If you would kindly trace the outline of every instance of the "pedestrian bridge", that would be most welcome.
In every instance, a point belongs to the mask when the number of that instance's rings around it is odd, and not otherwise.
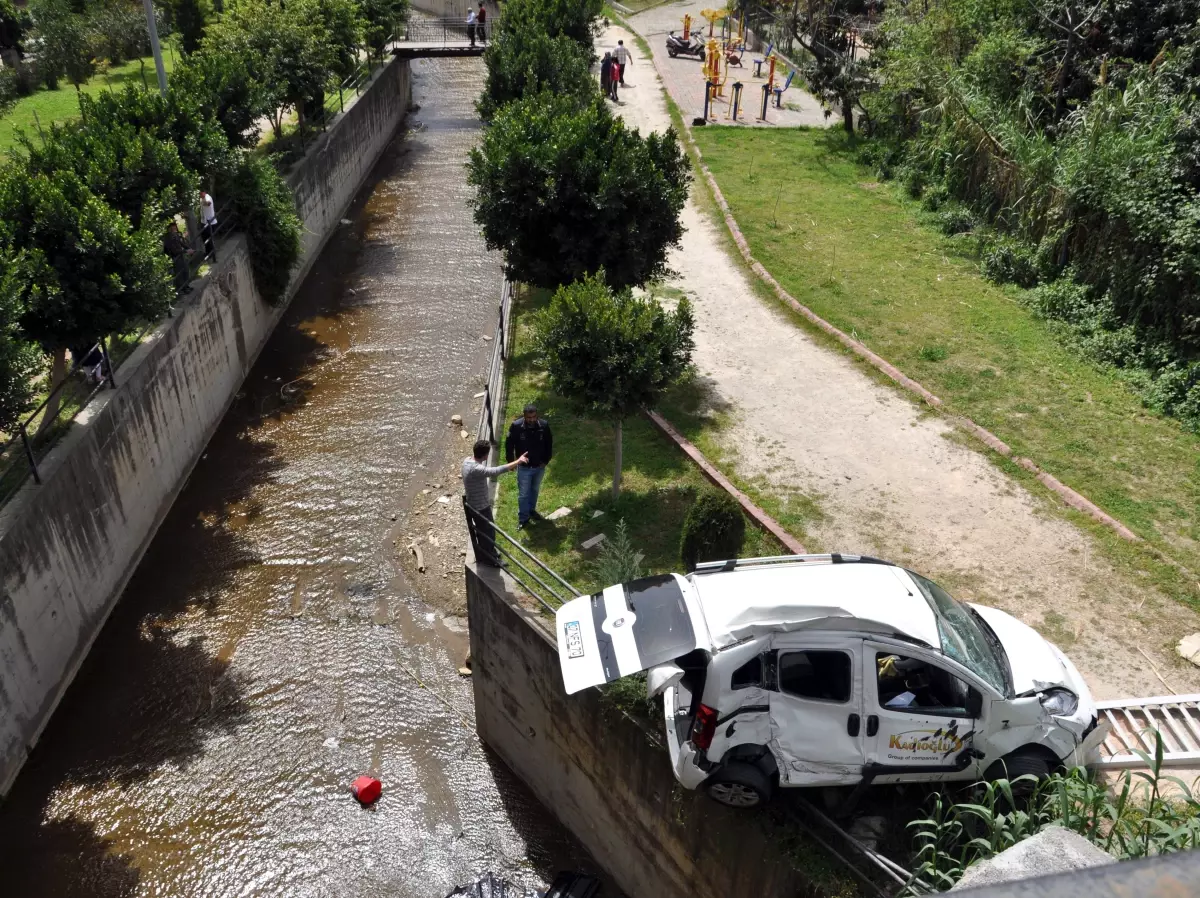
[[[495,22],[490,20],[482,26],[469,26],[464,17],[451,19],[421,19],[408,22],[402,35],[398,35],[396,40],[389,42],[388,48],[393,55],[405,59],[424,58],[444,58],[481,56],[485,48],[485,42],[492,32]]]

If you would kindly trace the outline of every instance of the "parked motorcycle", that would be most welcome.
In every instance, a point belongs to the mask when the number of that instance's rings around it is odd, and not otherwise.
[[[673,30],[668,36],[666,42],[666,48],[669,56],[675,58],[680,55],[695,55],[702,63],[705,58],[705,48],[703,40],[694,33],[687,39],[677,36]]]

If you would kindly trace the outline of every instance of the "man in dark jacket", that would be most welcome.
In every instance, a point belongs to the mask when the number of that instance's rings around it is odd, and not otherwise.
[[[525,406],[523,416],[514,420],[510,427],[506,443],[506,461],[511,462],[526,454],[528,463],[517,468],[518,492],[518,529],[523,529],[531,519],[535,521],[543,520],[536,507],[545,468],[552,458],[553,451],[551,430],[547,422],[539,418],[536,405],[530,403]]]

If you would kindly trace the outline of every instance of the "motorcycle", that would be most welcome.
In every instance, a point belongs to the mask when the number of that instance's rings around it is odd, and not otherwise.
[[[674,58],[680,55],[695,55],[702,63],[705,58],[705,48],[704,43],[697,35],[693,34],[687,39],[677,36],[673,30],[668,36],[666,42],[666,47],[669,57]]]

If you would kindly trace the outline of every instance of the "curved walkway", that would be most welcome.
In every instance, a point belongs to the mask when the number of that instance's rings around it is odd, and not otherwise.
[[[1165,689],[1141,652],[1145,650],[1176,691],[1200,691],[1200,670],[1176,667],[1170,648],[1182,635],[1200,629],[1200,616],[1116,573],[1095,551],[1090,537],[1059,517],[1042,497],[1032,495],[977,452],[964,446],[952,425],[871,378],[844,355],[824,347],[755,295],[747,270],[727,253],[719,228],[690,201],[684,211],[686,235],[670,266],[681,275],[669,283],[692,297],[697,317],[697,366],[713,387],[714,401],[731,405],[736,419],[726,434],[737,450],[718,462],[778,497],[802,496],[815,501],[824,513],[801,534],[810,550],[860,552],[888,557],[932,575],[960,597],[1004,608],[1037,628],[1069,652],[1100,697],[1160,694]],[[635,64],[631,86],[621,94],[621,115],[642,130],[666,128],[670,122],[659,79]],[[600,53],[631,35],[614,27],[597,43]]]

